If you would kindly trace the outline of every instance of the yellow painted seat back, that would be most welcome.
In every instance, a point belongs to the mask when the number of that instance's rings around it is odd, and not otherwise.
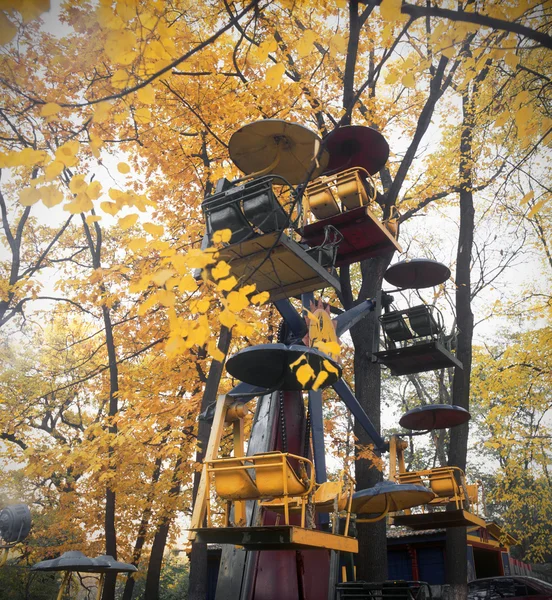
[[[256,473],[256,485],[262,497],[301,496],[309,493],[310,487],[306,484],[302,482],[289,462],[286,455],[280,452],[273,452],[254,456],[253,457]],[[284,481],[287,483],[287,495],[286,493]]]
[[[325,219],[336,215],[341,212],[340,208],[335,198],[331,188],[328,183],[332,181],[325,177],[321,177],[307,186],[305,194],[308,198],[310,209],[316,219]]]
[[[453,469],[449,468],[438,468],[430,470],[428,475],[431,489],[438,497],[443,497],[452,498],[460,495],[460,489],[455,478]]]
[[[337,500],[337,509],[340,511],[345,510],[347,504],[348,496],[347,494],[342,492],[343,484],[341,481],[329,481],[321,484],[317,489],[314,495],[314,502],[317,511],[324,512],[326,510],[329,512],[334,511],[335,503]]]
[[[352,168],[337,174],[337,194],[340,200],[346,208],[348,210],[367,205],[369,200],[366,190],[360,178],[360,172],[358,168]]]
[[[256,499],[260,497],[261,493],[247,470],[253,465],[245,465],[243,460],[231,458],[232,459],[218,459],[209,463],[209,470],[213,473],[216,492],[219,497],[225,500],[241,500]]]
[[[312,499],[316,512],[332,512],[335,507],[335,502],[337,499],[337,506],[339,512],[346,509],[348,494],[342,492],[343,485],[341,481],[335,482],[331,481],[320,484],[317,488]],[[284,503],[282,498],[277,497],[270,501],[262,502],[262,506],[267,508],[276,512],[283,512]],[[293,497],[289,499],[289,507],[290,511],[295,511],[301,508],[301,497]]]
[[[478,485],[476,484],[467,484],[466,486],[468,497],[470,504],[478,504]]]
[[[411,472],[401,472],[396,474],[396,478],[399,484],[404,484],[425,485],[420,474],[415,471]]]

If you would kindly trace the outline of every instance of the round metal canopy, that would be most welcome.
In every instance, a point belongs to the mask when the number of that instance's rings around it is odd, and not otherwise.
[[[323,173],[332,173],[355,167],[362,167],[372,175],[380,171],[386,163],[389,156],[389,146],[383,135],[376,130],[365,126],[345,126],[334,130],[325,137],[326,148],[330,155],[329,164]]]
[[[281,343],[257,345],[243,349],[229,359],[226,364],[227,371],[236,379],[255,386],[286,391],[295,391],[311,389],[319,373],[324,370],[327,374],[326,379],[319,384],[319,389],[323,389],[339,380],[342,372],[341,367],[327,355],[316,349],[298,345],[287,346]],[[309,365],[312,370],[312,375],[306,383],[301,384],[296,376],[297,372],[303,365]],[[329,370],[323,365],[326,360],[329,365]]]
[[[106,557],[99,557],[95,559],[87,557],[81,551],[69,551],[56,558],[39,562],[32,566],[30,570],[41,571],[70,571],[99,573],[111,570],[111,566]]]
[[[436,286],[446,281],[451,275],[450,269],[446,265],[430,259],[420,258],[422,259],[410,259],[399,262],[388,268],[384,275],[384,279],[393,286],[405,289],[410,288],[419,289]]]
[[[301,125],[277,119],[267,119],[248,124],[236,131],[231,137],[229,143],[229,155],[238,168],[248,175],[257,173],[264,174],[276,174],[286,179],[291,185],[297,185],[305,180],[318,153],[321,141],[317,134]],[[319,163],[312,173],[311,179],[317,178],[326,166],[329,156],[325,149],[319,159]]]
[[[92,560],[102,562],[107,562],[110,566],[105,570],[112,572],[137,572],[137,567],[129,563],[126,563],[115,560],[111,555],[101,555]]]
[[[32,521],[30,511],[27,505],[23,504],[16,504],[8,506],[0,511],[0,536],[5,543],[15,543],[21,541],[26,538],[30,530]]]
[[[399,419],[399,424],[406,429],[413,430],[424,430],[429,431],[437,429],[444,429],[454,427],[460,425],[469,421],[471,417],[470,413],[463,408],[455,405],[436,404],[434,405],[421,406],[408,411]]]
[[[370,488],[358,491],[353,494],[352,505],[352,512],[359,514],[383,514],[382,517],[388,512],[393,512],[406,509],[425,504],[435,498],[435,494],[429,489],[421,485],[407,484],[400,484],[389,481],[383,481]]]

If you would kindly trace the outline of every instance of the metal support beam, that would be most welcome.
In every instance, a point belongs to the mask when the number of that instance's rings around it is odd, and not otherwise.
[[[366,316],[370,312],[374,310],[376,306],[375,300],[370,299],[364,301],[336,317],[336,333],[338,338]]]
[[[314,458],[316,483],[320,484],[327,481],[327,477],[325,459],[324,432],[322,405],[322,391],[308,391],[309,406]]]
[[[377,431],[364,410],[348,385],[342,378],[332,385],[334,390],[344,402],[357,421],[365,430],[374,443],[378,451],[387,451],[387,444]]]
[[[306,335],[307,331],[306,323],[302,316],[297,312],[289,300],[290,299],[283,299],[272,302],[290,329],[294,337],[300,340]]]

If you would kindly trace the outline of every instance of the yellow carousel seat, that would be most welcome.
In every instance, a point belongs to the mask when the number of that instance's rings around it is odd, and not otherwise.
[[[341,211],[330,185],[333,179],[332,177],[320,177],[307,187],[306,196],[307,194],[310,210],[316,219],[325,219],[339,214]]]
[[[236,458],[218,459],[211,461],[208,466],[209,472],[213,474],[216,492],[221,499],[228,500],[243,500],[256,499],[261,496],[260,492],[248,471],[254,464],[247,464],[245,456],[243,459]]]
[[[404,484],[425,485],[419,472],[413,471],[415,472],[401,472],[396,474],[396,478],[398,483]]]
[[[289,458],[297,459],[300,463],[310,465],[312,473],[312,463],[307,458],[277,451],[253,455],[252,459],[255,465],[256,479],[256,485],[262,497],[266,498],[270,497],[293,496],[303,496],[308,494],[312,491],[313,482],[299,477],[290,463]]]
[[[312,503],[317,513],[330,513],[335,511],[336,507],[338,512],[345,510],[349,499],[349,493],[343,490],[343,484],[339,481],[329,481],[321,484],[317,487],[312,499]],[[284,502],[282,498],[274,498],[273,500],[261,503],[262,506],[275,512],[282,512],[284,509]],[[293,497],[289,499],[289,511],[294,512],[301,510],[303,501],[301,497]]]
[[[464,472],[457,467],[448,466],[446,467],[440,467],[424,470],[408,472],[401,472],[396,474],[396,478],[399,483],[407,483],[421,485],[425,485],[431,489],[436,496],[429,504],[445,504],[449,502],[455,502],[458,509],[463,508],[465,497],[464,488],[466,487]],[[460,483],[458,483],[455,473],[459,474]]]
[[[344,207],[348,210],[368,205],[372,198],[369,198],[367,192],[363,179],[371,181],[370,175],[363,169],[356,167],[338,173],[336,177],[337,194]]]

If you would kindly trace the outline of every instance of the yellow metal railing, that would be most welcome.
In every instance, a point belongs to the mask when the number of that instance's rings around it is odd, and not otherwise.
[[[345,210],[350,210],[362,206],[366,206],[376,199],[376,188],[374,180],[367,171],[359,167],[355,167],[330,175],[320,177],[309,184],[304,192],[308,199],[310,210],[316,219],[322,219],[334,216],[341,212],[339,204],[340,202]]]
[[[301,499],[301,527],[305,527],[305,511],[308,497],[312,491],[314,483],[312,476],[314,469],[313,463],[307,458],[289,453],[275,452],[270,452],[244,457],[237,457],[217,459],[206,461],[207,475],[208,479],[206,505],[207,509],[207,525],[211,527],[210,495],[209,491],[213,480],[217,496],[223,500],[227,501],[225,513],[225,526],[229,526],[231,502],[240,502],[265,498],[281,498],[284,506],[285,525],[289,524],[290,501],[293,496]],[[294,459],[298,461],[301,474],[297,474],[288,459]],[[310,472],[310,477],[307,473],[307,466]],[[250,472],[254,473],[254,480]]]

